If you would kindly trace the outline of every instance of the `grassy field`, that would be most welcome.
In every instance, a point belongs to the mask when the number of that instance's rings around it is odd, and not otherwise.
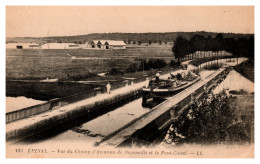
[[[123,81],[125,78],[140,77],[147,74],[154,74],[154,71],[141,71],[133,73],[124,73],[124,75],[108,75],[105,77],[98,76],[97,73],[108,72],[113,68],[120,70],[126,70],[131,64],[135,63],[140,64],[142,59],[159,58],[165,60],[168,64],[173,58],[171,48],[167,47],[148,47],[150,48],[142,47],[132,47],[125,50],[92,50],[86,49],[64,50],[16,50],[6,49],[6,95],[15,97],[18,96],[23,96],[41,100],[48,100],[54,98],[58,98],[89,91],[95,88],[104,86],[108,80],[112,82],[112,86],[115,81]],[[88,80],[93,81],[97,80],[103,82],[92,84],[87,84],[51,83],[29,82],[12,81],[15,80],[42,80],[48,78],[59,78],[59,81],[68,81],[77,79],[82,80]],[[161,70],[170,69],[169,64]],[[76,59],[72,59],[71,55],[76,57]]]
[[[35,79],[58,78],[64,78],[80,74],[84,76],[90,72],[97,73],[103,72],[107,72],[112,69],[110,68],[125,69],[132,63],[138,63],[141,59],[160,58],[164,59],[169,61],[173,59],[172,53],[170,47],[158,47],[154,48],[150,47],[151,48],[131,48],[124,50],[90,50],[86,49],[66,50],[14,50],[6,50],[6,77],[8,80],[15,79]],[[72,59],[71,56],[74,56],[78,59]]]
[[[44,100],[44,101],[56,98],[60,98],[68,96],[87,92],[94,89],[95,88],[101,86],[99,85],[92,84],[84,85],[86,84],[72,83],[67,83],[57,82],[51,83],[31,82],[10,81],[6,83],[6,96],[12,97],[23,96],[28,97],[26,98],[31,98],[39,100]]]

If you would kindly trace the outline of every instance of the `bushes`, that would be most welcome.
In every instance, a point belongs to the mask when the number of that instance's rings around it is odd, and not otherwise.
[[[173,60],[172,61],[171,59],[170,64],[172,67],[175,66],[179,66],[180,64],[177,60],[177,62]]]
[[[234,67],[235,70],[250,80],[254,82],[254,60],[249,60],[245,61],[238,65]]]
[[[96,74],[91,72],[88,72],[84,75],[79,74],[70,76],[69,73],[67,78],[70,80],[74,81],[78,81],[93,77],[98,76]],[[59,81],[61,81],[65,80],[63,79],[61,80]]]
[[[242,89],[238,91],[234,90],[229,91],[230,94],[241,95],[249,94],[244,90]]]
[[[166,62],[163,60],[158,59],[156,60],[151,64],[152,66],[152,68],[162,68],[166,66]]]
[[[141,63],[140,64],[136,63],[138,62],[138,60],[136,60],[136,62],[129,65],[127,69],[125,71],[127,73],[134,73],[138,71],[141,71],[146,70],[144,71],[155,69],[162,68],[166,66],[167,65],[165,61],[161,59],[151,59],[147,62],[146,60],[141,60]],[[123,75],[124,73],[125,72],[123,70],[119,70],[116,68],[112,68],[110,72],[110,75]],[[139,59],[139,63],[140,61]]]
[[[234,101],[239,101],[234,98],[228,98],[224,92],[218,95],[208,96],[205,95],[200,102],[197,102],[189,108],[186,113],[184,113],[180,116],[176,122],[172,123],[171,127],[176,130],[171,131],[171,135],[170,139],[168,143],[174,142],[175,143],[189,142],[190,143],[209,143],[211,144],[216,143],[220,143],[227,142],[225,143],[244,142],[250,142],[252,133],[252,124],[254,120],[253,112],[249,113],[243,114],[243,112],[237,109],[237,103],[234,103]],[[179,138],[177,134],[181,134],[183,137]]]
[[[144,69],[144,70],[148,70],[162,68],[166,66],[166,62],[164,60],[160,59],[151,59],[147,62],[146,60],[142,60],[140,65],[139,70],[140,71]]]
[[[138,71],[138,64],[136,63],[132,63],[134,64],[130,64],[128,68],[126,70],[127,73],[133,73]]]
[[[124,74],[123,70],[119,70],[116,68],[112,68],[110,72],[111,75],[123,75]]]

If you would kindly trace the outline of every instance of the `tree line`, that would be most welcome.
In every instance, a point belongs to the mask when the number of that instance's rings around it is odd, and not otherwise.
[[[15,41],[19,43],[24,42],[24,43],[29,42],[27,43],[35,42],[40,43],[53,42],[72,43],[75,41],[81,41],[82,43],[89,42],[93,40],[120,40],[129,41],[127,40],[134,41],[135,39],[136,43],[140,41],[143,43],[149,43],[149,41],[159,43],[160,39],[162,42],[171,42],[173,41],[180,35],[189,40],[195,35],[200,35],[206,38],[210,36],[214,38],[218,33],[202,31],[197,31],[195,32],[176,32],[154,33],[96,33],[84,35],[66,36],[61,36],[39,37],[7,37],[6,40],[8,42],[13,42]],[[253,35],[251,34],[244,34],[226,33],[222,33],[225,39],[226,38],[236,38],[245,37],[247,38]]]
[[[179,35],[174,42],[174,47],[173,45],[172,50],[173,54],[178,60],[180,64],[182,59],[183,58],[187,55],[193,54],[198,51],[202,51],[204,52],[208,51],[215,52],[221,52],[225,51],[230,53],[235,57],[247,57],[251,59],[254,59],[254,36],[247,37],[233,38],[235,37],[228,38],[224,38],[222,34],[220,33],[213,37],[211,36],[205,37],[201,35],[196,34],[192,37],[189,39],[184,38],[183,36]]]

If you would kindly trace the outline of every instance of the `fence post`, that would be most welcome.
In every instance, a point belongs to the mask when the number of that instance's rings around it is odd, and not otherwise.
[[[16,119],[21,119],[21,111],[19,111],[18,114],[18,118]]]
[[[13,121],[12,120],[12,114],[9,114],[9,122]]]

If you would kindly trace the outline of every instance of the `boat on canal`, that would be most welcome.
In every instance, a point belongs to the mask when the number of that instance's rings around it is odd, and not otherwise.
[[[191,71],[187,71],[185,72],[179,73],[175,75],[171,74],[170,73],[170,77],[167,78],[169,79],[160,79],[158,75],[157,74],[156,78],[151,80],[147,79],[146,84],[147,85],[142,88],[143,91],[142,100],[142,105],[145,106],[149,106],[149,102],[152,101],[161,101],[167,99],[167,97],[170,97],[178,93],[192,85],[199,81],[201,78],[200,76]]]

